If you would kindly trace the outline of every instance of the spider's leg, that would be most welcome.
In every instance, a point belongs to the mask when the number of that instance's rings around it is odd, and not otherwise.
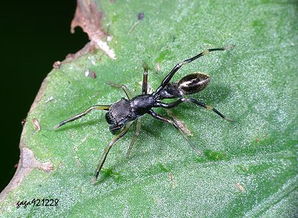
[[[185,60],[177,64],[176,65],[168,74],[163,80],[161,84],[153,94],[154,96],[158,95],[161,90],[165,88],[165,86],[169,83],[171,79],[174,75],[183,65],[191,62],[211,52],[216,51],[222,51],[227,50],[232,48],[230,45],[229,47],[217,48],[208,49],[202,52],[195,56]]]
[[[140,133],[141,127],[141,118],[138,118],[136,122],[136,128],[135,133],[132,138],[128,149],[126,155],[127,159],[128,158],[131,152],[133,146],[136,141],[136,140]]]
[[[149,113],[151,116],[157,119],[167,123],[172,124],[178,131],[179,129],[179,131],[186,140],[193,150],[199,155],[203,154],[202,153],[196,146],[194,146],[187,136],[181,128],[175,121],[168,118],[162,116],[155,112],[156,111],[150,110]]]
[[[128,130],[131,125],[131,123],[128,123],[121,132],[113,138],[111,142],[105,147],[103,154],[100,160],[96,170],[95,173],[95,180],[97,180],[97,179],[105,161],[110,150],[115,143],[126,134]]]
[[[169,103],[164,103],[160,101],[157,101],[155,105],[153,106],[157,107],[168,108],[172,108],[178,105],[183,102],[188,102],[196,104],[196,105],[204,108],[208,110],[211,110],[217,114],[224,119],[228,121],[232,122],[234,121],[230,119],[225,116],[215,108],[211,106],[207,105],[203,102],[197,100],[193,98],[181,98],[176,101]]]
[[[131,94],[127,86],[122,84],[118,84],[110,82],[105,83],[109,85],[112,87],[119,88],[123,90],[126,95],[128,99],[131,99]]]
[[[156,104],[155,102],[154,107],[158,107],[167,108],[167,109],[175,107],[181,103],[185,102],[184,101],[184,98],[179,98],[179,99],[173,102],[167,103],[162,102],[160,101],[156,101]]]
[[[228,118],[220,112],[215,108],[211,106],[207,105],[203,102],[197,100],[193,98],[184,98],[185,103],[186,102],[190,102],[195,104],[208,110],[211,110],[224,119],[228,121],[232,122],[234,121]]]
[[[145,63],[143,66],[144,70],[143,75],[142,90],[142,94],[147,94],[148,90],[148,67]]]
[[[71,122],[80,118],[84,116],[93,110],[109,110],[110,106],[111,105],[94,105],[83,112],[76,115],[65,120],[61,122],[53,128],[58,128],[64,125],[69,122]]]

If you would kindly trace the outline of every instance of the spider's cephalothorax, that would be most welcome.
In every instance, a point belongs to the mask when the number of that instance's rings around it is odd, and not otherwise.
[[[109,128],[112,134],[115,134],[124,127],[127,122],[135,120],[139,117],[149,112],[152,107],[154,106],[155,100],[151,95],[145,94],[143,95],[139,95],[135,97],[132,99],[127,99],[123,98],[119,101],[111,105],[109,110],[106,114],[106,119],[110,126]]]
[[[118,131],[124,127],[125,123],[129,122],[128,121],[133,119],[132,110],[130,103],[130,101],[124,98],[121,99],[121,100],[111,105],[111,106],[106,114],[106,120],[110,125],[110,127],[109,128],[112,134],[116,134]]]
[[[210,52],[227,50],[229,48],[220,48],[208,49],[195,56],[178,63],[168,74],[163,80],[158,88],[153,93],[148,94],[147,90],[148,76],[147,68],[145,68],[143,76],[142,94],[135,97],[131,98],[125,85],[110,84],[113,86],[123,89],[127,98],[123,98],[115,103],[108,105],[95,105],[89,108],[85,111],[59,123],[56,127],[56,129],[67,123],[78,119],[93,110],[106,110],[107,112],[105,117],[110,129],[111,133],[115,135],[113,139],[105,149],[102,157],[95,172],[95,177],[97,178],[102,167],[111,148],[115,143],[119,139],[124,136],[134,121],[136,121],[136,132],[130,144],[128,152],[129,153],[140,131],[140,119],[137,119],[145,114],[149,114],[153,117],[160,120],[171,124],[183,134],[183,131],[179,125],[172,119],[164,117],[156,113],[153,109],[157,107],[166,108],[171,108],[175,107],[181,103],[186,102],[194,103],[198,106],[211,110],[220,116],[224,119],[229,120],[224,115],[214,108],[204,103],[193,98],[185,97],[188,95],[196,93],[204,89],[208,84],[211,78],[207,75],[202,73],[193,73],[185,76],[177,82],[170,82],[175,73],[185,64],[189,63]],[[172,99],[174,98],[178,99],[170,103],[161,102],[164,99]],[[184,135],[185,138],[188,138]]]

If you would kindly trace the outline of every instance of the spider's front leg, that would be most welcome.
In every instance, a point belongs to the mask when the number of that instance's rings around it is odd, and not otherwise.
[[[105,111],[109,110],[110,106],[111,105],[95,105],[93,106],[92,106],[83,112],[76,115],[65,120],[61,122],[53,128],[55,128],[56,129],[64,125],[69,122],[71,122],[80,118],[86,115],[92,111],[95,110],[107,110]]]
[[[104,164],[108,154],[113,145],[121,138],[126,134],[130,127],[132,123],[129,123],[122,129],[118,135],[116,135],[104,150],[103,154],[100,160],[96,170],[95,173],[95,179],[96,181],[99,175],[99,171],[100,172]]]

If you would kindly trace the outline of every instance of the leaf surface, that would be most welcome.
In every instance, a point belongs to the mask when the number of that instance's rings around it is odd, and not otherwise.
[[[269,217],[294,217],[298,209],[294,202],[297,197],[297,82],[298,53],[297,4],[293,1],[262,0],[258,1],[196,1],[188,0],[154,1],[103,1],[98,2],[98,9],[104,12],[103,27],[113,37],[109,45],[115,52],[117,58],[113,60],[100,51],[90,52],[50,72],[28,116],[21,141],[21,148],[32,152],[28,170],[21,181],[15,183],[14,189],[7,193],[1,203],[1,212],[4,217],[30,216],[34,217],[59,216],[115,217],[130,216],[183,217],[187,216],[206,217],[260,216]],[[189,104],[180,105],[171,111],[192,133],[191,141],[203,152],[202,156],[196,155],[184,139],[173,127],[147,116],[142,117],[142,131],[128,160],[125,155],[134,131],[133,129],[112,149],[104,166],[99,182],[92,184],[92,177],[103,149],[112,139],[103,112],[95,111],[81,119],[56,130],[52,129],[57,123],[95,104],[110,104],[125,96],[123,92],[105,84],[112,82],[126,85],[135,96],[141,92],[142,68],[144,61],[149,67],[149,83],[152,88],[157,88],[161,81],[176,63],[197,54],[207,48],[221,47],[233,44],[237,46],[231,51],[211,53],[182,68],[172,80],[177,81],[183,76],[193,72],[207,72],[212,78],[210,85],[203,91],[192,96],[213,106],[237,122],[233,123],[226,122],[213,113]],[[59,199],[59,207],[31,206],[16,208],[18,200],[47,199]],[[86,70],[95,73],[97,78],[85,76]],[[138,13],[144,13],[144,19],[138,20]],[[159,113],[167,115],[164,110],[156,109]],[[36,119],[41,128],[39,132],[36,125]]]

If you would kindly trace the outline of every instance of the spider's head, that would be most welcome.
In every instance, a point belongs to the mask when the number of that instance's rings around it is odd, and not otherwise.
[[[122,130],[126,123],[130,121],[131,115],[131,109],[130,102],[126,99],[122,98],[121,100],[113,104],[108,111],[105,116],[107,122],[110,126],[109,127],[111,133],[114,134],[115,134]]]

